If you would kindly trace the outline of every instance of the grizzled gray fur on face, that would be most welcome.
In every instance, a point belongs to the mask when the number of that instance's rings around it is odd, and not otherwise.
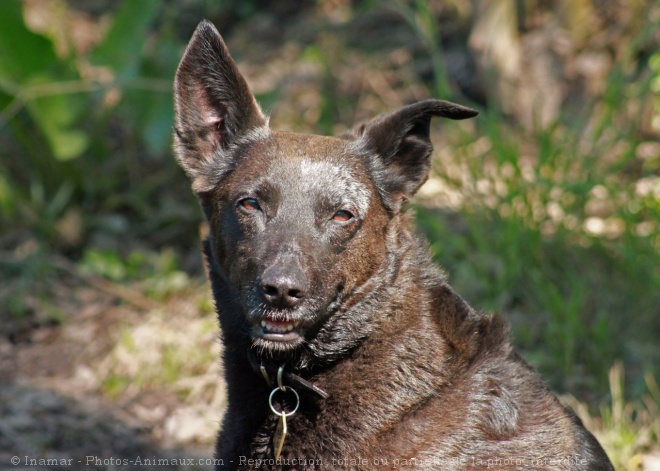
[[[478,114],[469,108],[439,100],[426,100],[377,117],[338,138],[273,131],[213,25],[205,21],[198,26],[177,71],[175,85],[175,153],[201,203],[211,231],[203,245],[224,343],[223,362],[228,391],[227,406],[216,446],[217,469],[383,469],[402,468],[426,470],[613,469],[601,447],[572,412],[564,408],[536,374],[513,350],[502,318],[477,313],[448,285],[443,272],[431,263],[427,244],[415,234],[404,206],[428,177],[431,159],[430,123],[433,116],[465,120]],[[297,412],[284,420],[271,410],[269,396],[275,411]]]

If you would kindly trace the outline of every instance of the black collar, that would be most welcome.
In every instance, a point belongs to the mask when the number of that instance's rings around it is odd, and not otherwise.
[[[275,387],[277,384],[277,376],[280,365],[274,365],[261,361],[252,350],[248,350],[248,360],[254,372],[263,378],[269,387]],[[309,392],[323,399],[327,399],[329,394],[317,386],[297,375],[284,369],[282,375],[284,380],[292,387],[298,390]]]

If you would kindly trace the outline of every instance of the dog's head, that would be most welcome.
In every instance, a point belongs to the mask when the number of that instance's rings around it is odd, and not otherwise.
[[[175,148],[177,159],[190,179],[210,225],[208,245],[209,265],[224,293],[220,297],[233,300],[231,312],[223,313],[224,306],[218,305],[220,314],[232,317],[223,327],[238,330],[224,335],[249,336],[254,345],[267,352],[295,351],[306,345],[318,354],[341,350],[365,334],[365,309],[359,314],[346,314],[368,296],[375,278],[381,286],[393,272],[391,246],[396,243],[391,225],[400,215],[402,203],[413,195],[428,177],[432,147],[428,136],[432,116],[462,119],[477,115],[472,109],[438,100],[426,100],[377,117],[340,138],[272,131],[215,27],[207,21],[200,23],[179,66],[175,83]]]

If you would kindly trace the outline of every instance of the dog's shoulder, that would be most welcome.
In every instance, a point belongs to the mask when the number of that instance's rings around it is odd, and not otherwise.
[[[537,373],[518,353],[511,342],[508,325],[500,315],[478,313],[444,281],[433,289],[434,318],[457,366],[448,396],[453,396],[458,403],[466,404],[464,422],[454,424],[456,445],[460,447],[461,439],[473,446],[473,456],[490,451],[491,444],[505,445],[513,450],[527,450],[537,456],[571,457],[581,462],[602,463],[605,469],[611,469],[605,453],[595,439],[584,427],[575,413],[560,402]]]
[[[473,308],[443,279],[431,288],[431,316],[448,347],[467,361],[471,363],[477,360],[482,361],[489,357],[505,357],[511,354],[512,348],[510,343],[508,326],[501,316],[492,314],[484,315],[478,312]]]

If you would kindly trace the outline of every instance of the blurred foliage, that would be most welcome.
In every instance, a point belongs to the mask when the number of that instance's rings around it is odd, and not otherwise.
[[[141,282],[141,290],[149,297],[163,301],[167,296],[183,291],[191,285],[188,275],[181,270],[177,255],[172,249],[165,249],[157,253],[152,251],[134,251],[123,257],[114,250],[101,250],[89,249],[85,253],[80,263],[80,267],[84,273],[102,277],[117,283]]]
[[[84,21],[69,14],[64,2],[26,3],[25,16],[36,25],[28,30],[20,3],[16,0],[9,0],[0,4],[0,53],[6,58],[0,66],[0,132],[3,148],[0,158],[0,206],[3,227],[11,228],[3,245],[15,243],[22,228],[48,247],[79,255],[86,244],[118,246],[113,238],[125,236],[141,238],[158,232],[160,240],[148,240],[159,245],[181,235],[179,223],[186,215],[192,199],[185,193],[163,197],[155,192],[178,174],[169,157],[172,114],[171,81],[182,45],[172,30],[175,12],[155,1],[123,2],[106,25],[105,33],[96,43],[94,37],[81,39],[84,45],[70,44],[71,38],[65,34],[72,22],[82,22],[81,34],[85,34]],[[93,36],[102,25],[90,24],[86,34]],[[43,26],[39,15],[53,15]],[[158,28],[158,40],[154,41],[153,28]],[[46,10],[35,10],[34,5],[40,5]],[[145,224],[134,224],[140,218]]]
[[[53,283],[73,271],[60,263],[62,254],[75,265],[79,276],[100,277],[114,284],[134,284],[150,298],[161,300],[190,288],[189,272],[201,273],[198,251],[200,211],[170,153],[172,118],[172,78],[185,44],[200,17],[216,22],[275,127],[335,134],[377,113],[430,96],[470,103],[483,111],[478,119],[460,123],[444,122],[434,132],[436,152],[433,176],[415,204],[419,226],[428,234],[435,255],[460,293],[482,310],[501,312],[512,322],[515,341],[555,387],[598,403],[609,395],[612,406],[601,414],[618,438],[611,440],[622,468],[646,445],[631,445],[629,430],[642,430],[657,443],[658,423],[646,418],[657,398],[630,414],[625,410],[623,388],[634,397],[647,398],[660,364],[660,126],[660,4],[641,1],[441,0],[270,2],[263,0],[214,2],[210,0],[117,2],[2,0],[0,8],[0,274],[1,317],[17,318],[44,311],[62,317],[48,297]],[[130,381],[116,371],[107,380],[108,391],[120,391]],[[147,383],[168,382],[181,372],[175,360],[167,379],[150,377]],[[621,360],[626,366],[612,368],[614,379],[604,373]],[[128,337],[121,348],[132,351]]]

